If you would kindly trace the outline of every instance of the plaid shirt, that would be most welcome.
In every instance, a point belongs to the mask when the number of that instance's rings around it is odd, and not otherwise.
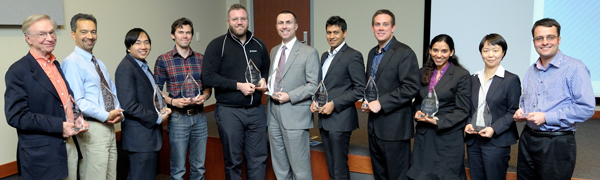
[[[203,90],[203,87],[201,79],[201,74],[203,54],[193,51],[190,47],[190,55],[186,58],[184,58],[178,53],[176,47],[174,49],[164,54],[160,55],[156,61],[155,65],[154,74],[157,86],[162,90],[165,81],[167,85],[167,92],[169,93],[169,97],[174,98],[182,98],[181,93],[182,85],[188,73],[192,73],[192,77],[197,81],[199,85],[201,90]]]

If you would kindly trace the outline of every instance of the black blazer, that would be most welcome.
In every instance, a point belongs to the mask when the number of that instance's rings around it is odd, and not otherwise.
[[[428,129],[432,129],[441,134],[445,134],[457,131],[463,131],[466,124],[466,121],[470,115],[471,105],[471,79],[469,72],[463,68],[450,64],[447,70],[440,79],[438,83],[434,88],[439,102],[439,109],[435,116],[438,117],[437,126],[426,122],[417,122],[416,131],[419,133],[424,134]],[[414,112],[420,110],[420,106],[425,96],[426,98],[429,88],[429,84],[422,84],[419,95],[415,98],[414,105]]]
[[[119,102],[123,108],[124,120],[121,124],[122,134],[121,138],[124,150],[136,152],[148,152],[159,151],[162,145],[162,124],[156,124],[158,114],[154,108],[153,99],[153,93],[154,89],[148,77],[132,56],[127,54],[118,66],[115,73],[115,81]],[[148,72],[152,72],[149,68]]]
[[[29,53],[9,67],[5,76],[6,90],[4,95],[5,103],[5,113],[8,124],[16,129],[18,137],[17,152],[17,162],[20,173],[23,179],[32,179],[49,180],[62,179],[68,177],[67,156],[65,138],[62,137],[63,131],[63,123],[66,119],[62,102],[54,86],[42,68],[32,55]],[[54,60],[54,63],[64,82],[64,76],[58,62]],[[69,84],[65,82],[69,93],[72,94]]]
[[[412,104],[412,100],[418,93],[420,81],[420,76],[417,57],[412,49],[408,46],[398,41],[393,36],[390,46],[382,58],[377,71],[375,80],[379,93],[379,101],[382,108],[380,112],[376,113],[369,113],[368,128],[368,132],[370,136],[375,136],[383,140],[393,141],[410,139],[414,136]],[[377,45],[369,51],[366,70],[366,80],[370,76],[373,59],[379,47]]]
[[[333,58],[323,81],[327,90],[329,101],[333,101],[335,109],[330,115],[319,114],[319,122],[318,127],[330,131],[351,131],[358,128],[358,118],[357,111],[355,107],[355,102],[363,97],[363,93],[366,81],[364,73],[364,63],[362,54],[346,44],[344,44]],[[324,52],[321,58],[321,68],[329,55],[329,52]],[[319,79],[320,81],[323,75],[321,69]]]
[[[491,126],[494,130],[494,135],[490,138],[493,145],[500,147],[505,147],[516,143],[518,138],[518,132],[515,121],[512,117],[518,108],[521,91],[521,84],[518,76],[506,70],[505,73],[504,78],[498,76],[494,76],[486,97],[486,99],[492,115],[492,122]],[[472,86],[472,91],[473,93],[471,97],[472,107],[471,112],[476,112],[478,104],[479,92],[481,85],[479,78],[475,75],[471,76]],[[469,145],[473,144],[476,135],[467,134],[464,141]],[[467,124],[471,124],[472,114],[467,122]]]

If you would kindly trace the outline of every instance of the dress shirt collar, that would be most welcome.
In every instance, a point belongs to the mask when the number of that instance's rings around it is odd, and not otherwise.
[[[494,75],[499,77],[504,78],[505,72],[505,70],[502,65],[499,65],[499,66],[496,71]],[[478,76],[480,80],[481,79],[485,78],[485,68],[480,71],[475,72],[474,75]]]
[[[74,51],[75,52],[79,55],[83,57],[86,61],[90,61],[91,62],[93,55],[77,46],[75,46]]]
[[[172,54],[174,58],[176,55],[180,55],[178,56],[183,57],[178,51],[175,45],[172,51],[173,52]],[[189,49],[189,55],[186,57],[190,57],[194,55],[194,52],[190,46]]]
[[[291,49],[297,40],[297,39],[295,36],[294,38],[287,43],[287,44],[282,42],[282,46],[281,45],[280,49],[284,47],[283,46],[286,46],[287,50],[291,50]]]
[[[51,54],[49,59],[36,53],[32,50],[30,48],[30,52],[33,57],[39,62],[37,63],[49,64],[53,64],[56,59],[56,57],[52,54]]]
[[[541,60],[539,57],[535,64],[535,67],[540,70],[544,70],[544,71],[548,69],[551,65],[557,67],[555,68],[560,68],[560,64],[564,58],[564,54],[559,50],[559,51],[553,58],[549,64],[548,67],[543,67],[542,62],[541,64]]]
[[[139,60],[135,58],[128,53],[128,55],[136,61],[140,67],[143,67],[141,68],[145,71],[147,69],[144,69],[144,65],[146,67],[148,67],[148,64],[146,60]]]
[[[345,41],[342,43],[337,47],[333,50],[333,51],[332,53],[330,48],[327,52],[329,53],[329,56],[335,56],[340,49],[345,45]]]

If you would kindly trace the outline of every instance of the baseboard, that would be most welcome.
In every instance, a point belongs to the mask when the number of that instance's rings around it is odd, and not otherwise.
[[[15,161],[0,165],[0,178],[2,178],[10,176],[18,173],[18,169],[17,162]]]
[[[595,111],[595,112],[591,118],[592,119],[600,119],[600,111]]]

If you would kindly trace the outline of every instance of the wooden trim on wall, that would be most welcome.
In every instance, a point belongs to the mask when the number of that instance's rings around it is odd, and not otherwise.
[[[0,178],[2,178],[13,175],[18,173],[18,169],[17,162],[15,161],[0,165]]]
[[[592,119],[600,119],[600,111],[595,111],[595,112],[591,118]]]

